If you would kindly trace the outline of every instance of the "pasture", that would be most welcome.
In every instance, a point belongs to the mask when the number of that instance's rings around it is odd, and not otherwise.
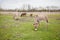
[[[20,19],[18,20],[14,20],[12,15],[9,15],[5,14],[7,15],[1,14],[0,15],[0,40],[60,40],[60,14],[59,13],[57,14],[52,14],[50,15],[49,13],[48,18],[49,20],[48,27],[46,27],[46,23],[45,22],[41,22],[39,27],[37,31],[34,31],[33,22],[33,17],[20,17]]]

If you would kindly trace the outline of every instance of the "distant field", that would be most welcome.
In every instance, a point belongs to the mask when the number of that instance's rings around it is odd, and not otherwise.
[[[49,23],[48,24],[48,28],[47,30],[46,23],[44,22],[39,23],[41,24],[36,32],[35,30],[34,32],[33,21],[33,17],[20,17],[20,20],[16,21],[17,20],[14,20],[12,15],[8,15],[0,14],[0,40],[60,40],[60,12],[57,13],[56,11],[56,14],[52,14],[52,13],[48,15]],[[0,13],[1,13],[1,12],[0,11]]]
[[[35,14],[60,14],[60,12],[25,12],[28,14],[32,14],[30,13]],[[0,12],[0,14],[16,14],[17,12]],[[19,14],[24,13],[22,12],[18,12]]]

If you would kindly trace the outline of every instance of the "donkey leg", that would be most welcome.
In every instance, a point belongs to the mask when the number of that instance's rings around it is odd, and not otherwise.
[[[46,20],[46,28],[48,31],[48,20]]]

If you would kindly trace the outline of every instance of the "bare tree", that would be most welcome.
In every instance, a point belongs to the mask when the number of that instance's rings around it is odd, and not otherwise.
[[[31,8],[31,7],[28,3],[28,10],[32,9]]]

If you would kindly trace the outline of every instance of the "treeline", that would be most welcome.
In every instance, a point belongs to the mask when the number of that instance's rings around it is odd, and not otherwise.
[[[60,12],[60,7],[54,6],[48,6],[44,7],[38,6],[40,7],[34,7],[29,4],[23,4],[21,8],[10,9],[6,8],[8,9],[3,9],[0,5],[0,11],[7,11],[11,12],[9,11],[14,12],[16,11],[21,12]]]
[[[17,10],[19,12],[60,12],[60,10]],[[5,12],[3,11],[10,12],[16,12],[16,10],[1,10],[0,11],[2,11]]]

